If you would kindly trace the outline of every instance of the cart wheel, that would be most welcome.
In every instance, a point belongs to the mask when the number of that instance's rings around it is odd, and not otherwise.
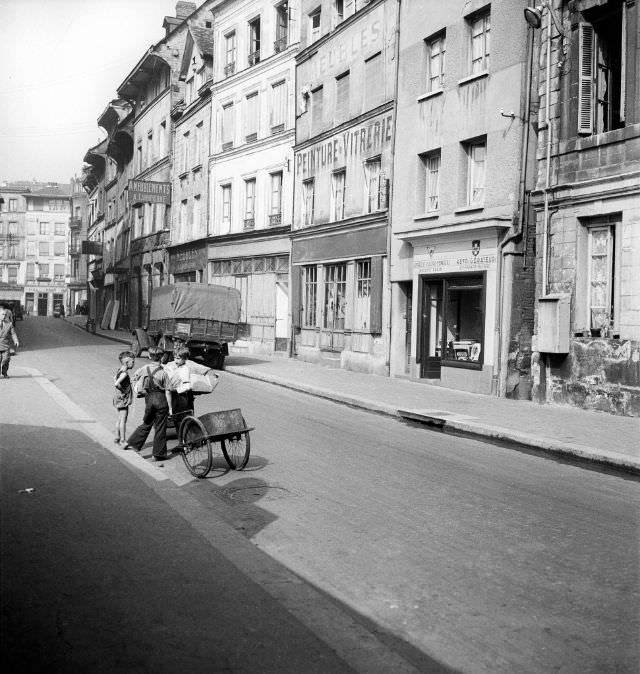
[[[229,438],[221,439],[221,445],[222,451],[229,467],[235,470],[242,470],[246,465],[249,459],[250,453],[250,436],[248,431]]]
[[[181,423],[179,433],[179,441],[182,447],[182,454],[185,465],[191,474],[199,478],[203,478],[207,475],[211,468],[213,459],[211,445],[205,428],[198,418],[187,415]]]

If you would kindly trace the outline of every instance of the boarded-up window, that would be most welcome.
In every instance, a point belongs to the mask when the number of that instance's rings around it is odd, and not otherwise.
[[[350,80],[350,73],[347,71],[336,78],[336,87],[335,91],[336,95],[335,106],[335,120],[337,124],[347,119],[349,112]]]
[[[272,85],[270,120],[271,133],[278,133],[284,130],[286,125],[286,82],[282,81]]]
[[[246,97],[245,106],[245,140],[249,142],[257,141],[259,124],[259,100],[258,93],[254,92]]]
[[[365,110],[373,108],[381,104],[384,100],[384,83],[385,79],[383,71],[382,56],[380,52],[365,61]]]

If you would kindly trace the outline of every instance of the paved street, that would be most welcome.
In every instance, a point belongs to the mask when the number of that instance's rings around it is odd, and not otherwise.
[[[239,406],[252,427],[252,458],[244,474],[225,472],[219,456],[209,480],[193,481],[176,455],[161,468],[138,456],[108,451],[113,417],[110,380],[123,346],[93,337],[55,319],[29,319],[18,326],[26,349],[12,363],[12,373],[39,371],[47,377],[38,394],[46,401],[36,427],[26,400],[3,395],[3,491],[11,512],[10,540],[40,559],[36,542],[25,534],[36,531],[59,556],[45,571],[53,585],[49,598],[65,596],[66,569],[82,558],[85,571],[96,558],[101,581],[89,575],[87,588],[114,588],[113,601],[121,610],[125,587],[138,587],[140,598],[153,594],[159,605],[137,610],[139,622],[181,599],[175,615],[150,631],[150,641],[167,638],[167,629],[192,611],[204,621],[220,621],[221,605],[227,626],[242,620],[237,603],[267,607],[271,601],[295,616],[287,643],[311,641],[319,671],[339,671],[341,666],[369,672],[370,662],[346,654],[363,649],[367,630],[380,640],[372,652],[395,664],[379,671],[399,671],[400,664],[421,671],[508,672],[628,672],[637,671],[640,586],[637,549],[640,499],[637,481],[470,440],[442,435],[415,426],[225,373],[215,395],[198,399],[198,413]],[[294,572],[344,605],[318,609],[321,593],[305,603],[306,622],[295,610],[296,599],[265,590],[270,564]],[[213,574],[196,575],[194,588],[184,588],[183,568],[219,568],[223,564],[229,587],[250,586],[241,597],[220,593]],[[326,624],[355,617],[354,642],[340,645]],[[243,568],[244,547],[250,541],[265,555]],[[288,671],[312,671],[293,648]],[[0,383],[26,393],[35,380],[18,378]],[[251,668],[239,653],[228,671],[273,671]],[[124,549],[131,558],[113,573],[112,556]],[[266,618],[251,628],[261,638],[273,629]],[[229,533],[216,537],[207,527],[209,516]],[[14,496],[27,482],[38,485],[37,494]],[[43,503],[51,477],[55,477],[56,497]],[[23,505],[36,495],[40,506],[35,514]],[[141,567],[158,583],[140,585]],[[101,648],[110,654],[118,642],[107,640]],[[194,642],[204,643],[200,621]],[[178,646],[170,639],[166,648],[174,654]],[[133,585],[122,584],[122,576],[135,578]],[[58,531],[66,544],[56,548]],[[119,515],[105,522],[105,512]],[[155,545],[165,550],[155,558]],[[202,580],[202,598],[195,594]]]

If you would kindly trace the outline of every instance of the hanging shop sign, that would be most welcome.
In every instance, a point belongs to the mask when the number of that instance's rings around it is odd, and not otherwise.
[[[92,241],[86,240],[81,242],[81,254],[86,255],[96,255],[101,256],[103,253],[103,247],[101,242],[97,241]]]
[[[171,204],[171,186],[169,182],[160,182],[136,180],[128,180],[128,196],[129,204],[133,206],[142,203],[154,203]]]

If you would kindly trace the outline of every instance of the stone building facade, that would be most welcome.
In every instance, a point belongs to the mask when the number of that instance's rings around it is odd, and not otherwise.
[[[342,3],[328,1],[304,0],[301,13],[301,48],[296,58],[296,121],[294,219],[291,237],[293,352],[297,358],[329,366],[379,374],[388,374],[389,333],[388,253],[389,191],[393,168],[394,101],[397,57],[396,24],[397,4],[391,0]]]
[[[537,221],[537,306],[534,395],[537,400],[630,415],[640,415],[640,95],[639,9],[635,0],[576,0],[572,2],[554,2],[542,13],[540,28],[534,29],[539,50],[539,92],[540,102],[538,148],[539,171],[534,195]]]
[[[391,374],[467,391],[520,398],[530,397],[530,358],[533,327],[533,233],[526,201],[534,179],[535,145],[531,130],[529,85],[531,73],[531,45],[523,15],[526,1],[458,1],[446,2],[402,3],[400,11],[400,47],[392,215],[391,260]]]

